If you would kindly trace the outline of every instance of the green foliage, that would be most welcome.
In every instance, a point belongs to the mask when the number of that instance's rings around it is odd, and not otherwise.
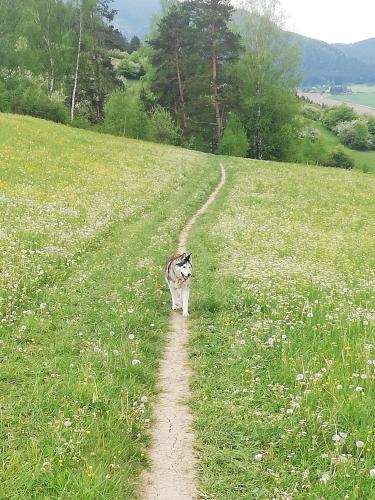
[[[335,131],[341,142],[348,147],[352,149],[363,150],[370,149],[372,146],[371,136],[369,133],[368,127],[366,122],[359,120],[352,120],[354,121],[339,122],[335,128]]]
[[[326,109],[322,117],[322,122],[325,126],[331,130],[333,130],[339,122],[352,121],[358,118],[357,114],[356,114],[352,108],[344,104],[342,105]]]
[[[332,150],[329,154],[324,164],[327,166],[346,169],[349,170],[354,167],[354,161],[345,151],[342,147],[339,146]]]
[[[145,70],[140,61],[138,57],[134,57],[135,52],[130,56],[125,56],[117,67],[116,70],[117,74],[131,80],[138,80],[145,75]]]
[[[240,157],[246,157],[248,153],[249,145],[247,136],[246,131],[239,118],[236,114],[230,112],[224,132],[222,140],[219,147],[219,153],[225,155]]]
[[[160,106],[157,106],[154,110],[151,116],[150,121],[150,138],[154,141],[159,143],[172,144],[179,144],[181,140],[181,132],[169,112]]]
[[[11,79],[0,82],[0,112],[8,112],[32,116],[45,119],[64,124],[68,122],[68,111],[62,102],[58,102],[51,100],[48,96],[46,91],[31,82],[27,80]]]
[[[246,124],[247,132],[250,142],[249,156],[258,159],[268,159],[287,160],[294,157],[300,123],[297,119],[300,105],[294,93],[295,88],[299,80],[298,67],[298,49],[291,38],[282,33],[274,21],[274,12],[266,13],[258,12],[250,13],[245,10],[240,12],[236,21],[242,37],[245,49],[238,66],[238,73],[240,81],[240,104],[238,108],[242,121]]]
[[[146,139],[149,134],[149,125],[147,116],[139,97],[131,93],[126,89],[121,91],[116,91],[108,100],[105,106],[105,117],[104,126],[107,131],[116,135],[139,139]]]
[[[139,37],[135,36],[134,35],[130,41],[129,48],[129,53],[132,53],[136,51],[140,48],[141,44]]]

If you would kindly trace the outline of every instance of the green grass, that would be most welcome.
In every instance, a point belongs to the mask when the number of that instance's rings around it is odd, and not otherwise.
[[[350,103],[363,105],[375,108],[375,92],[374,91],[370,92],[365,92],[349,94],[332,95],[328,96],[332,99],[342,102],[350,102]]]
[[[215,500],[262,499],[362,499],[375,497],[375,479],[369,472],[375,468],[374,341],[374,261],[375,178],[356,171],[350,172],[335,169],[227,159],[228,183],[209,212],[193,230],[190,247],[195,257],[195,278],[193,291],[191,357],[195,369],[193,407],[196,414],[195,430],[197,434],[202,498]]]
[[[325,144],[329,150],[334,148],[339,145],[345,150],[348,155],[354,159],[355,163],[355,169],[362,170],[362,171],[375,173],[375,150],[363,151],[358,151],[348,148],[341,144],[337,136],[332,132],[319,123],[311,121],[311,127],[318,129]]]
[[[218,180],[217,158],[185,150],[96,134],[25,117],[0,115],[1,211],[0,253],[1,257],[0,410],[1,499],[37,499],[72,498],[81,499],[136,498],[137,478],[146,461],[150,419],[149,402],[154,400],[158,362],[168,328],[169,298],[163,282],[163,265],[168,254],[174,251],[179,230],[202,203]]]

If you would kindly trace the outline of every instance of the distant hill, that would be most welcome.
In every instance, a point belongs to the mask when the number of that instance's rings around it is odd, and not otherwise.
[[[375,39],[371,39],[355,44],[348,45],[342,44],[330,44],[314,39],[295,34],[296,42],[300,45],[302,54],[302,71],[304,75],[304,85],[317,85],[332,81],[337,84],[346,83],[375,83]],[[359,53],[363,55],[363,58],[358,56]]]
[[[374,65],[375,67],[375,38],[371,38],[369,39],[351,44],[334,44],[335,47],[340,50],[349,57],[355,58],[367,64]]]

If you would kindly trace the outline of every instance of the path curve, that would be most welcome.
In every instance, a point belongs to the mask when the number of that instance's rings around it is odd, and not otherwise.
[[[152,443],[150,451],[151,469],[145,473],[142,479],[141,496],[142,500],[189,500],[196,499],[198,494],[195,469],[196,461],[193,449],[194,437],[192,431],[193,417],[186,403],[190,398],[190,386],[191,370],[188,358],[187,346],[189,333],[188,318],[183,317],[180,313],[172,311],[170,321],[170,332],[168,337],[166,350],[160,366],[160,398],[154,410],[154,416],[155,422],[152,434]],[[225,183],[226,177],[224,166],[220,163],[221,173],[221,180],[206,202],[191,219],[180,234],[177,251],[182,252],[186,251],[187,238],[192,227],[197,220],[210,206]]]

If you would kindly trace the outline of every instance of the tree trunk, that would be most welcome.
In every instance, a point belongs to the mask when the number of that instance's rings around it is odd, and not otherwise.
[[[74,115],[76,98],[78,79],[81,52],[82,36],[82,5],[80,6],[79,29],[79,33],[78,46],[76,64],[74,83],[72,94],[71,107],[71,121],[72,123],[74,119]]]
[[[256,94],[258,99],[257,120],[257,130],[256,151],[256,157],[258,160],[262,160],[263,151],[262,150],[262,142],[261,121],[261,112],[262,114],[261,107],[260,99],[261,91],[261,86],[259,81],[258,81],[256,90]]]
[[[217,67],[216,38],[216,22],[213,16],[211,19],[211,59],[212,81],[212,89],[214,98],[215,110],[216,134],[216,146],[219,146],[222,136],[222,121],[221,104],[221,100],[219,90],[219,85],[217,71]]]
[[[186,117],[184,107],[185,109],[185,103],[184,88],[182,80],[180,65],[180,60],[178,50],[177,48],[176,53],[176,68],[177,76],[179,91],[179,98],[182,111],[183,127],[185,131],[186,127]]]

